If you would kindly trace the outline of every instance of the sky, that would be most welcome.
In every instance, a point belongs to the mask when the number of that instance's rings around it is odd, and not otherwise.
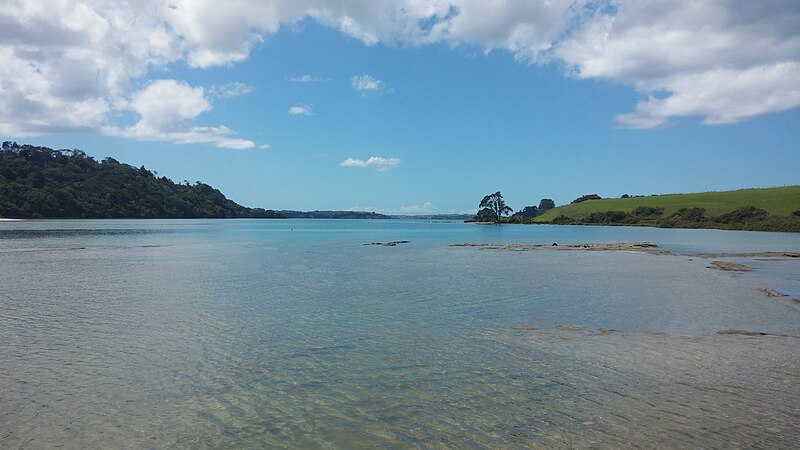
[[[800,184],[800,4],[795,0],[744,2],[737,0],[547,0],[231,0],[223,3],[199,0],[156,1],[0,0],[0,139],[58,148],[79,148],[99,160],[108,156],[137,167],[142,165],[177,182],[202,180],[242,205],[282,210],[363,210],[394,214],[474,213],[484,195],[499,191],[515,211],[549,197],[561,205],[589,192],[609,197],[736,189]]]

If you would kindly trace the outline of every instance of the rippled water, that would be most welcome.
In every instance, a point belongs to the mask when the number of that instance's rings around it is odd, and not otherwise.
[[[756,269],[744,274],[708,270],[704,253],[800,250],[800,235],[787,234],[604,227],[484,226],[454,223],[298,220],[193,221],[31,221],[0,224],[0,447],[134,448],[373,447],[489,448],[564,447],[795,447],[800,438],[800,305],[800,261],[730,258]],[[457,242],[571,243],[653,241],[679,255],[665,256],[620,252],[512,252],[447,246]],[[720,329],[744,329],[788,336],[715,335]],[[758,291],[760,287],[777,289],[790,295],[771,299]],[[395,247],[362,245],[393,240],[411,241]]]

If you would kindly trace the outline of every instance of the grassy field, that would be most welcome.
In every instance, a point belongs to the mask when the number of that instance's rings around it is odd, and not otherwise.
[[[664,207],[664,215],[668,215],[682,208],[705,208],[707,216],[713,216],[732,211],[744,207],[753,206],[766,210],[769,214],[779,216],[788,216],[794,211],[800,210],[800,186],[786,186],[786,187],[747,189],[731,191],[684,194],[673,194],[643,197],[592,200],[560,206],[535,219],[536,222],[547,222],[561,215],[579,219],[583,218],[594,212],[619,211],[629,213],[639,206]]]

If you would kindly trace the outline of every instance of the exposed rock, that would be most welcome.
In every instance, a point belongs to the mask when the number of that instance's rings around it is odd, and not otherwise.
[[[584,328],[579,326],[569,325],[564,325],[558,324],[555,328],[560,331],[583,331],[586,329]]]
[[[400,241],[392,241],[384,243],[380,242],[375,242],[364,244],[365,245],[389,246],[393,247],[399,244],[403,244],[411,242],[406,240],[402,240]]]
[[[750,267],[742,264],[722,261],[713,261],[706,267],[710,268],[727,271],[748,272],[754,270]]]
[[[800,258],[800,252],[780,252],[768,251],[766,252],[736,253],[701,254],[697,256],[712,258],[720,258],[743,257],[766,258]]]
[[[719,330],[716,334],[723,335],[735,335],[756,336],[763,336],[768,335],[768,333],[743,330],[729,329]]]
[[[616,329],[610,328],[601,327],[596,330],[602,334],[608,334],[613,333],[618,331]]]
[[[720,330],[716,333],[719,335],[733,335],[756,336],[770,336],[789,337],[793,336],[786,334],[779,334],[763,332],[749,331],[745,330],[729,329]]]
[[[480,247],[486,249],[498,249],[515,251],[534,250],[552,250],[556,251],[571,250],[598,251],[634,251],[655,254],[670,254],[669,251],[661,249],[655,244],[647,242],[634,242],[632,243],[589,243],[583,244],[561,245],[524,244],[501,244],[479,243],[461,243],[451,244],[451,246],[458,247]]]
[[[758,290],[764,294],[769,297],[784,297],[787,295],[773,289],[767,288],[759,288]]]

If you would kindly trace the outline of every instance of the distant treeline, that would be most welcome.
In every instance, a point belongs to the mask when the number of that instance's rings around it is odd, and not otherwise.
[[[766,210],[751,206],[741,208],[715,216],[708,217],[704,208],[697,207],[691,208],[682,208],[671,214],[664,214],[664,207],[658,207],[640,206],[629,213],[618,211],[593,212],[584,217],[578,219],[562,215],[557,216],[550,221],[541,223],[565,224],[600,225],[622,225],[649,226],[667,228],[706,228],[738,230],[800,232],[800,211],[794,211],[790,216],[782,216],[770,215]]]
[[[99,162],[79,150],[59,150],[29,145],[19,145],[15,142],[4,142],[0,151],[0,217],[15,218],[279,218],[284,216],[274,211],[258,208],[247,208],[228,199],[218,190],[204,183],[176,183],[166,177],[159,177],[143,166],[139,168],[121,163],[110,157]]]
[[[354,211],[308,211],[308,212],[288,210],[278,211],[283,216],[287,218],[302,218],[325,219],[391,219],[392,217],[374,212]]]

